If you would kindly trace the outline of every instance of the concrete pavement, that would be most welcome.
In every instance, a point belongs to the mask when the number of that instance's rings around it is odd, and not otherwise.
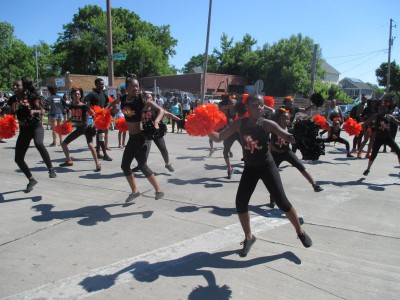
[[[166,140],[175,173],[168,172],[156,145],[152,145],[149,163],[165,193],[164,200],[155,200],[151,184],[139,173],[136,177],[142,196],[136,199],[134,204],[124,204],[130,190],[119,166],[123,151],[117,148],[117,131],[112,131],[110,137],[112,162],[102,162],[102,172],[94,173],[94,164],[83,136],[69,145],[75,165],[66,169],[57,166],[65,160],[60,146],[48,149],[58,175],[55,179],[48,178],[47,169],[32,144],[25,159],[39,182],[30,194],[23,193],[28,181],[13,162],[16,137],[0,145],[0,264],[0,298],[7,299],[232,299],[398,299],[400,292],[400,225],[399,168],[396,156],[391,153],[380,153],[368,176],[362,176],[368,160],[347,159],[342,144],[332,144],[326,146],[326,155],[316,162],[306,162],[307,169],[325,190],[317,194],[295,168],[282,164],[281,175],[288,197],[304,221],[304,228],[313,240],[313,247],[305,249],[297,238],[293,227],[278,209],[271,210],[264,205],[269,201],[268,193],[260,181],[250,203],[253,230],[258,239],[246,259],[239,257],[240,242],[244,237],[236,214],[234,201],[242,167],[240,147],[235,143],[232,149],[235,172],[231,180],[226,179],[226,169],[222,154],[222,144],[216,144],[217,150],[212,157],[208,156],[208,138],[192,138],[185,134],[166,134]],[[45,144],[51,144],[50,131],[46,131]]]

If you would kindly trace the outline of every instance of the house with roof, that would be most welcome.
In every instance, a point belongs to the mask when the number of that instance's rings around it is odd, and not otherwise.
[[[367,99],[371,99],[374,95],[374,89],[359,79],[346,77],[339,81],[339,85],[346,94],[354,99],[358,98],[362,95],[364,94]]]
[[[338,84],[340,72],[333,67],[325,61],[323,60],[321,64],[321,68],[324,70],[324,74],[321,78],[322,81],[325,82],[334,83]]]

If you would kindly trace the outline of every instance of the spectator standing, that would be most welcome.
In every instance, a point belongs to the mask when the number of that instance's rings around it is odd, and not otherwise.
[[[182,105],[179,103],[178,98],[179,97],[175,96],[171,108],[171,113],[181,119],[182,117]],[[182,129],[179,121],[172,119],[172,133],[174,133],[175,129],[175,124],[177,124],[177,133],[182,132]]]
[[[53,142],[50,145],[50,147],[55,147],[57,143],[57,134],[56,134],[55,130],[55,126],[57,125],[61,125],[63,118],[63,114],[64,106],[66,106],[65,102],[61,97],[56,94],[57,90],[54,86],[47,86],[48,92],[49,90],[50,95],[48,99],[49,107],[49,111],[48,115],[49,121],[52,131]],[[58,135],[59,136],[60,144],[61,146],[62,140],[63,142],[62,135]]]

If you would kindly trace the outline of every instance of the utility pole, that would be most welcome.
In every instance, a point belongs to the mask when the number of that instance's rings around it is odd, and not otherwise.
[[[309,96],[310,98],[314,91],[315,76],[316,70],[317,54],[318,48],[318,44],[314,44],[313,58],[312,63],[311,79],[310,88]]]
[[[35,55],[36,71],[36,88],[39,89],[39,75],[38,62],[38,58],[37,43],[35,46]]]
[[[203,72],[201,96],[201,102],[203,105],[204,101],[205,94],[206,78],[207,71],[208,57],[209,37],[210,31],[211,16],[212,8],[212,0],[210,0],[209,5],[208,24],[207,30],[206,45],[204,61]]]
[[[392,38],[392,29],[394,26],[392,25],[393,21],[394,20],[390,19],[389,39],[388,48],[388,58],[387,77],[387,81],[386,90],[386,94],[389,95],[390,89],[390,82],[391,56],[391,48],[393,45],[394,38]]]
[[[108,80],[109,86],[113,87],[114,85],[114,78],[113,73],[114,75],[113,59],[113,55],[112,34],[112,26],[111,9],[110,0],[107,0],[107,34],[108,54]]]

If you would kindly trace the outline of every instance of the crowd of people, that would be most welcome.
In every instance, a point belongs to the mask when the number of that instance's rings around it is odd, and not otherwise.
[[[93,91],[84,97],[82,88],[73,86],[70,92],[71,102],[67,105],[63,99],[57,95],[55,87],[48,87],[50,93],[48,114],[53,140],[49,147],[57,146],[58,140],[67,159],[59,167],[72,167],[74,163],[69,151],[69,144],[79,137],[84,135],[95,164],[94,172],[101,172],[100,158],[111,163],[112,159],[108,154],[108,129],[97,128],[93,120],[96,115],[95,107],[113,112],[113,126],[117,124],[116,119],[123,118],[126,125],[126,131],[118,129],[118,147],[124,150],[121,163],[121,168],[130,188],[130,193],[125,202],[132,202],[141,195],[134,173],[141,171],[154,188],[156,200],[164,198],[164,193],[148,163],[148,159],[152,141],[156,144],[169,171],[174,172],[164,137],[167,127],[163,120],[172,120],[172,132],[183,132],[185,118],[200,104],[197,100],[193,103],[185,94],[179,102],[178,97],[173,95],[172,103],[168,104],[158,95],[143,90],[139,78],[132,73],[120,87],[121,93],[116,99],[106,96],[103,79],[97,77]],[[213,142],[223,142],[223,156],[227,167],[228,179],[232,178],[233,170],[230,159],[233,155],[231,148],[236,140],[242,148],[242,160],[244,165],[235,200],[236,208],[245,237],[240,254],[243,257],[247,255],[256,239],[251,230],[248,205],[258,181],[262,180],[270,195],[270,207],[278,206],[286,215],[294,227],[299,239],[305,247],[311,247],[312,241],[301,226],[295,209],[286,196],[279,173],[279,165],[285,160],[296,167],[311,185],[315,192],[323,191],[296,155],[296,142],[292,130],[297,112],[308,112],[314,104],[305,108],[295,107],[293,97],[286,97],[279,108],[268,107],[260,94],[232,96],[224,93],[218,107],[227,119],[225,126],[216,131],[208,132],[210,144],[210,155],[214,152]],[[340,136],[344,118],[336,99],[332,99],[326,111],[328,129],[316,137],[321,143],[341,143],[345,145],[347,158],[353,158],[352,152],[357,152],[357,157],[361,159],[363,148],[368,144],[367,154],[368,164],[363,174],[368,175],[382,145],[388,145],[397,155],[400,165],[400,149],[395,140],[400,115],[399,108],[391,102],[363,99],[352,109],[350,116],[362,125],[362,132],[354,137],[352,150],[348,141]],[[4,95],[0,104],[1,115],[10,114],[15,115],[19,125],[19,131],[15,147],[15,161],[28,180],[26,192],[32,191],[37,182],[25,161],[25,155],[32,139],[46,165],[51,179],[57,177],[48,152],[44,145],[43,104],[29,77],[24,77],[13,84],[14,95],[8,98]],[[54,129],[64,121],[71,122],[76,128],[65,137]],[[137,166],[132,169],[131,164],[135,158]],[[327,132],[327,138],[322,137]],[[65,118],[66,107],[68,112]]]

